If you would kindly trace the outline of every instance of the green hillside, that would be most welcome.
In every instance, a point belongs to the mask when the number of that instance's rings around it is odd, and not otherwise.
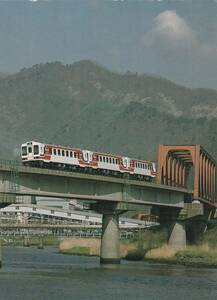
[[[51,143],[69,145],[83,148],[117,153],[149,159],[156,159],[158,143],[185,144],[201,143],[217,158],[217,91],[206,89],[191,89],[180,86],[163,78],[146,75],[141,75],[130,73],[122,74],[114,73],[95,63],[88,61],[81,61],[70,65],[64,65],[58,62],[36,65],[31,68],[22,70],[16,74],[0,78],[0,134],[1,138],[0,149],[1,158],[8,158],[18,155],[20,144],[28,140],[37,140]]]

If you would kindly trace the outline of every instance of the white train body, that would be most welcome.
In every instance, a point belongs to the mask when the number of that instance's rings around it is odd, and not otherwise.
[[[52,167],[67,168],[73,170],[80,169],[84,169],[89,171],[94,170],[102,171],[103,174],[108,173],[116,175],[119,173],[126,173],[142,177],[146,179],[150,180],[156,177],[156,167],[154,162],[137,159],[133,159],[117,155],[109,154],[98,152],[93,152],[88,150],[84,150],[68,147],[63,146],[59,146],[31,141],[26,143],[22,144],[21,149],[22,162],[26,165],[38,166],[42,166],[44,165]]]

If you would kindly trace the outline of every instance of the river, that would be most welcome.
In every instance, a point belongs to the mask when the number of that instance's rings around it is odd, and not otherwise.
[[[116,268],[104,268],[99,266],[99,259],[95,257],[73,256],[59,254],[57,248],[48,247],[42,250],[35,248],[19,248],[7,247],[3,249],[3,266],[0,272],[0,299],[5,300],[12,300],[16,299],[23,300],[65,300],[69,299],[78,300],[90,300],[94,299],[99,300],[115,299],[122,300],[138,300],[142,299],[153,300],[166,300],[213,299],[217,300],[217,269],[200,269],[181,266],[175,266],[159,264],[152,264],[141,262],[132,262],[122,261],[122,264]]]

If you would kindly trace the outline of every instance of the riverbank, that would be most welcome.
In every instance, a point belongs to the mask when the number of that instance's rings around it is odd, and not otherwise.
[[[59,245],[59,252],[63,254],[79,255],[96,256],[100,256],[100,243],[101,243],[100,239],[92,238],[72,238],[61,241]],[[122,258],[124,258],[129,254],[127,253],[131,252],[135,253],[137,251],[138,247],[138,242],[134,243],[129,241],[121,241],[120,248],[120,253]]]
[[[54,246],[58,247],[60,242],[60,241],[57,237],[51,236],[4,236],[0,237],[0,242],[2,246],[26,246],[24,247],[33,246],[37,246],[42,242],[44,246]]]
[[[206,233],[200,241],[194,246],[188,246],[182,250],[169,247],[166,243],[166,233],[163,231],[148,231],[138,240],[122,240],[120,244],[120,255],[122,259],[133,261],[145,261],[154,263],[175,264],[184,265],[194,267],[217,268],[217,239],[213,238],[216,236],[217,229],[212,229]],[[100,256],[100,239],[79,239],[75,238],[73,239],[68,239],[60,242],[59,249],[60,253],[75,255]]]
[[[159,247],[165,242],[166,238],[166,233],[163,231],[147,231],[142,235],[140,239],[134,240],[136,239],[128,240],[121,240],[120,245],[120,254],[121,258],[129,260],[142,260],[146,252],[151,249]],[[100,256],[100,239],[88,238],[69,238],[71,239],[66,239],[60,242],[59,249],[60,253],[67,254],[85,255],[92,256]]]
[[[181,250],[176,250],[172,248],[165,245],[160,248],[151,250],[146,253],[143,260],[154,263],[176,264],[194,267],[217,268],[217,248],[212,249],[211,250],[207,243],[203,245],[195,246],[189,246],[185,248],[187,249]]]

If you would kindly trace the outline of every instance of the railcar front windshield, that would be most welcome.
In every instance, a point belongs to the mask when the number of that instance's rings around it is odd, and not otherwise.
[[[25,155],[23,156],[27,155],[27,148],[28,147],[24,146],[22,148],[22,155]]]

